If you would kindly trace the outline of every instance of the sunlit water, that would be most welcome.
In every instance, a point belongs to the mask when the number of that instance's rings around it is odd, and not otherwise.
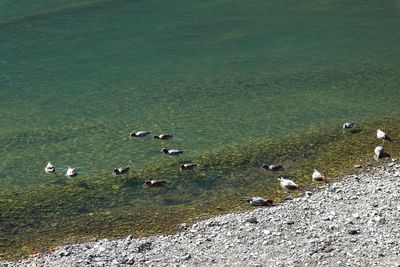
[[[6,191],[49,183],[54,177],[45,174],[43,170],[47,161],[53,161],[61,177],[68,166],[76,167],[81,177],[111,176],[112,169],[130,164],[133,170],[140,170],[144,164],[161,164],[170,160],[159,151],[163,146],[184,149],[186,156],[194,156],[232,144],[245,143],[253,139],[272,138],[334,126],[340,128],[343,122],[399,116],[400,52],[400,5],[398,1],[228,1],[223,0],[203,1],[63,1],[55,5],[53,1],[19,1],[3,0],[0,4],[0,159],[0,188]],[[189,185],[188,189],[200,195],[212,189],[215,180]],[[128,135],[135,130],[151,130],[151,138],[133,139]],[[152,139],[153,134],[172,133],[176,139],[165,143]],[[173,205],[176,201],[169,202],[165,195],[165,205]],[[140,189],[138,193],[145,197],[147,193]]]
[[[271,137],[294,131],[306,131],[310,127],[322,127],[364,117],[395,116],[399,115],[398,102],[400,35],[398,30],[400,7],[396,1],[331,1],[302,3],[295,1],[189,1],[112,1],[68,9],[77,1],[65,1],[57,8],[43,0],[40,5],[28,2],[17,4],[13,1],[4,1],[4,18],[1,24],[0,63],[1,93],[0,142],[2,149],[0,172],[2,187],[38,183],[50,179],[42,173],[45,163],[50,160],[62,171],[68,166],[79,167],[82,174],[109,173],[112,168],[129,164],[138,169],[144,161],[158,161],[162,156],[159,151],[161,144],[154,140],[130,140],[129,133],[134,130],[151,130],[153,134],[172,133],[178,138],[168,146],[185,149],[191,155],[225,144],[243,142],[250,138]]]

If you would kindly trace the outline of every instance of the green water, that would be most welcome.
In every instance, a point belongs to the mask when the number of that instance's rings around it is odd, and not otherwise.
[[[118,211],[130,206],[136,216],[142,218],[148,215],[139,208],[153,199],[170,214],[177,213],[184,204],[188,219],[193,211],[218,200],[218,196],[241,195],[258,190],[246,188],[248,171],[256,178],[261,174],[250,170],[267,158],[248,159],[231,174],[224,168],[214,173],[209,169],[200,170],[195,178],[174,174],[171,170],[185,160],[204,158],[210,150],[220,156],[228,145],[250,144],[295,135],[301,136],[324,129],[340,128],[344,121],[362,122],[399,117],[400,51],[400,4],[396,1],[223,1],[74,1],[19,1],[3,0],[0,4],[0,193],[7,197],[0,198],[5,203],[10,200],[9,207],[24,201],[24,192],[34,192],[25,199],[46,200],[36,198],[48,190],[63,191],[70,187],[76,198],[89,195],[94,199],[77,212],[79,216],[103,211],[105,207]],[[165,190],[150,192],[141,186],[145,178],[187,179]],[[131,139],[129,133],[135,130],[150,130],[153,134],[172,133],[176,138],[168,143],[149,138]],[[134,170],[128,186],[111,175],[112,169],[128,165]],[[185,149],[185,155],[177,160],[164,156],[159,150],[164,147]],[[77,167],[79,174],[75,186],[63,174],[68,166]],[[47,161],[52,161],[58,170],[57,176],[46,175],[43,170]],[[117,200],[102,195],[116,183],[122,190],[111,190]],[[274,178],[265,183],[271,193],[276,190]],[[221,177],[236,177],[231,184],[221,183]],[[169,167],[167,173],[148,171],[153,168]],[[129,216],[123,214],[119,219],[125,222]],[[133,226],[126,222],[125,232]],[[61,206],[70,200],[60,199]],[[31,220],[21,215],[18,220]]]
[[[400,44],[399,21],[399,5],[394,1],[378,1],[366,3],[362,1],[310,1],[306,3],[294,1],[108,1],[71,9],[78,1],[65,1],[56,8],[52,2],[40,1],[37,5],[27,1],[16,6],[15,1],[3,1],[5,17],[0,25],[1,36],[0,51],[1,96],[0,143],[3,151],[0,169],[1,183],[10,186],[28,185],[47,181],[49,177],[43,174],[43,165],[50,160],[63,170],[68,166],[80,167],[82,174],[109,173],[112,168],[129,164],[139,169],[142,162],[160,161],[159,143],[148,141],[132,141],[127,137],[132,130],[148,129],[155,133],[172,133],[180,139],[170,146],[184,149],[191,155],[229,143],[238,143],[249,139],[285,135],[289,132],[306,131],[311,127],[341,125],[344,120],[358,120],[365,117],[397,116]]]

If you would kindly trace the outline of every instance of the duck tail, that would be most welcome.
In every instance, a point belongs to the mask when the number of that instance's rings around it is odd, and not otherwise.
[[[274,205],[274,201],[271,199],[267,199],[266,202],[266,206],[273,206]]]

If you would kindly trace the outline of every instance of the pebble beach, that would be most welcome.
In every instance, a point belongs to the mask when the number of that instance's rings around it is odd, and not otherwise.
[[[1,267],[23,266],[241,266],[400,266],[400,160],[391,159],[377,167],[366,167],[357,174],[348,175],[339,180],[324,184],[313,192],[306,192],[304,196],[287,200],[274,206],[256,208],[244,212],[222,215],[190,225],[182,224],[179,232],[172,235],[153,236],[142,239],[136,239],[131,236],[117,240],[103,239],[88,243],[60,247],[52,252],[43,253],[11,262],[0,262]]]

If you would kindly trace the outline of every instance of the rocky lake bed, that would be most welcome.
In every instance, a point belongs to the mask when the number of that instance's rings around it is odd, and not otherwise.
[[[0,262],[0,267],[23,266],[255,266],[400,266],[400,159],[391,159],[377,167],[366,167],[356,174],[348,175],[339,180],[323,184],[312,192],[305,192],[304,196],[297,198],[288,197],[282,203],[269,207],[261,207],[242,212],[222,215],[198,222],[192,225],[182,224],[179,232],[172,235],[163,235],[137,239],[131,236],[116,240],[103,239],[88,243],[62,246],[51,252],[42,253],[11,262]]]

